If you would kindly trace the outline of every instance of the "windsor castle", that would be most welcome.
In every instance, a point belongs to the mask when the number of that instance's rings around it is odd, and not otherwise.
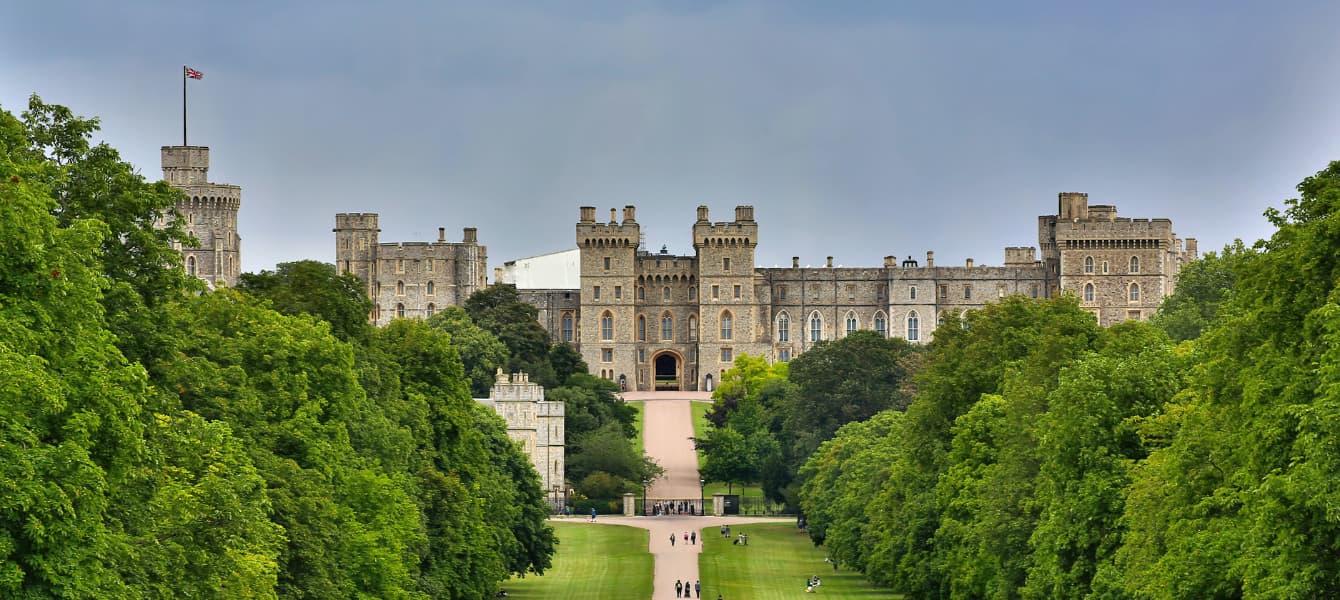
[[[694,254],[681,256],[643,249],[634,205],[610,211],[608,221],[598,220],[595,207],[580,207],[575,228],[575,249],[507,262],[494,272],[494,283],[514,283],[524,300],[539,308],[539,319],[554,341],[574,344],[594,374],[618,382],[627,389],[711,390],[739,354],[760,355],[775,361],[787,361],[817,343],[864,329],[920,344],[930,340],[946,315],[958,315],[1011,294],[1044,299],[1069,292],[1104,325],[1149,318],[1172,290],[1181,265],[1197,257],[1196,239],[1176,237],[1170,220],[1119,217],[1115,206],[1090,204],[1086,193],[1059,193],[1056,213],[1037,217],[1037,247],[1005,247],[1002,265],[936,265],[931,251],[922,258],[888,256],[874,267],[816,267],[762,268],[754,265],[760,229],[752,206],[737,206],[730,221],[711,221],[709,207],[699,206],[691,228]],[[457,305],[488,285],[487,251],[474,228],[465,228],[459,242],[448,242],[442,228],[435,242],[386,242],[379,240],[378,215],[370,213],[335,214],[335,262],[338,272],[358,275],[375,307],[370,319],[379,326],[395,318],[425,318],[445,306]],[[237,220],[241,188],[208,182],[208,147],[170,146],[162,148],[164,179],[187,192],[177,207],[201,247],[182,249],[186,271],[213,284],[235,285],[241,264]]]

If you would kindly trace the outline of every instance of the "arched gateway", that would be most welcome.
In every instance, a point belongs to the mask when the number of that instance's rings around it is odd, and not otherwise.
[[[663,351],[653,357],[654,372],[653,381],[653,389],[657,391],[681,391],[681,367],[682,361],[678,355],[670,351]]]

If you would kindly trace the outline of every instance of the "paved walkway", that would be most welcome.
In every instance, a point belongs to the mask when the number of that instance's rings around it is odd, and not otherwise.
[[[666,469],[665,475],[648,489],[648,498],[698,498],[701,493],[696,456],[691,439],[693,432],[690,405],[693,400],[710,401],[710,392],[629,392],[622,395],[626,401],[644,401],[644,445],[646,453]],[[698,559],[704,543],[727,543],[713,529],[695,544],[686,544],[678,538],[672,546],[670,535],[680,536],[707,527],[717,527],[724,523],[733,525],[764,522],[790,522],[789,518],[763,517],[719,517],[664,515],[649,517],[598,517],[597,523],[628,525],[650,530],[649,552],[654,556],[654,600],[675,598],[674,585],[676,580],[693,582],[699,580]],[[714,599],[719,591],[713,582],[703,582],[703,598]]]

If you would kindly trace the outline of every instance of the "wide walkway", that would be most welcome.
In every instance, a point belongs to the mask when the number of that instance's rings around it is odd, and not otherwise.
[[[710,401],[710,392],[629,392],[622,395],[626,401],[644,401],[644,445],[646,453],[666,469],[665,475],[648,489],[648,498],[697,498],[701,494],[696,455],[691,438],[693,433],[690,405],[693,400]],[[649,517],[599,517],[597,523],[617,524],[643,528],[650,531],[649,551],[654,557],[655,570],[653,600],[676,598],[674,585],[677,580],[693,582],[699,579],[698,558],[704,543],[727,543],[713,530],[694,544],[686,544],[677,538],[672,546],[670,535],[682,536],[709,526],[715,528],[726,522],[732,525],[774,521],[786,522],[789,518],[749,517],[719,517],[664,515]],[[702,582],[704,598],[714,599],[718,592],[714,582]]]

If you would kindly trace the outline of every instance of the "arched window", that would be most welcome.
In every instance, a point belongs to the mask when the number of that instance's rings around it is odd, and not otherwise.
[[[729,340],[733,339],[733,321],[731,313],[728,310],[722,313],[720,321],[720,339],[725,340]]]
[[[561,326],[562,330],[562,338],[564,342],[572,342],[574,337],[573,322],[573,315],[570,313],[564,313]]]
[[[601,340],[612,340],[614,336],[614,322],[612,314],[607,311],[602,314],[601,321]]]
[[[884,313],[880,312],[874,316],[874,330],[882,337],[887,337],[887,321]]]
[[[396,288],[396,295],[403,296],[405,293],[405,286],[403,281],[397,281]]]
[[[197,267],[196,258],[193,256],[187,258],[187,271],[189,275],[193,277],[197,275]]]
[[[663,287],[663,300],[667,301],[671,299],[671,292],[670,287],[666,286],[667,287]]]
[[[1139,284],[1135,283],[1131,283],[1129,289],[1129,301],[1134,302],[1138,302],[1140,299],[1140,289]]]
[[[854,312],[848,312],[845,319],[846,331],[848,335],[856,331],[858,327],[858,321]]]
[[[661,340],[673,340],[673,317],[668,312],[662,315],[661,324]]]
[[[435,294],[435,286],[433,281],[429,281],[426,285],[426,294],[431,296]]]
[[[1084,289],[1084,301],[1089,302],[1094,302],[1094,285],[1091,283],[1086,283]]]
[[[645,288],[640,285],[637,289],[637,300],[645,300]]]
[[[637,319],[637,335],[639,341],[646,341],[646,320],[644,316],[639,315]]]
[[[688,298],[691,302],[696,299],[696,287],[691,286],[688,290]]]
[[[1084,273],[1093,273],[1095,264],[1094,260],[1092,256],[1086,256],[1084,262]]]
[[[815,342],[822,341],[823,325],[821,316],[817,312],[811,315],[809,322],[810,326],[810,341]]]
[[[405,307],[403,303],[398,303],[396,306],[396,317],[401,318],[405,317]]]
[[[435,306],[433,303],[429,303],[426,308],[426,317],[432,317],[435,313]]]
[[[909,311],[907,318],[907,341],[919,341],[919,318],[916,311]]]
[[[789,342],[789,330],[790,328],[789,315],[784,312],[778,316],[777,323],[777,341],[781,343]]]
[[[917,300],[917,286],[909,286],[909,300]]]
[[[1129,272],[1134,274],[1135,273],[1139,273],[1140,267],[1139,256],[1131,256],[1129,263]]]
[[[698,336],[698,324],[697,320],[696,315],[689,315],[689,336],[691,341],[696,341]]]

